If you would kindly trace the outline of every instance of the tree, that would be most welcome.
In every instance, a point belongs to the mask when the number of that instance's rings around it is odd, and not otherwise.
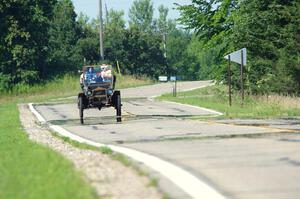
[[[169,12],[168,8],[167,8],[162,5],[160,5],[158,9],[159,11],[159,17],[157,23],[158,29],[161,34],[165,34],[167,33],[168,21],[167,22],[168,10]]]
[[[80,13],[77,20],[78,27],[79,31],[78,36],[79,34],[79,38],[76,44],[75,49],[74,60],[79,66],[80,67],[85,64],[94,64],[98,63],[100,58],[99,51],[99,28],[96,20],[93,20],[90,24],[89,19],[86,15]]]
[[[299,93],[300,87],[299,77],[300,61],[299,37],[300,17],[300,2],[296,0],[288,0],[284,1],[272,0],[246,0],[242,1],[230,0],[214,0],[210,1],[202,0],[193,0],[191,5],[183,6],[178,6],[182,14],[180,20],[189,28],[195,30],[201,43],[203,44],[202,49],[207,52],[214,50],[216,57],[214,65],[219,65],[215,73],[215,77],[226,81],[227,72],[226,65],[223,60],[224,55],[235,50],[245,47],[248,49],[248,55],[249,61],[246,69],[247,85],[250,91],[257,93],[262,92]],[[234,73],[233,82],[237,86],[239,81],[238,73]]]
[[[126,32],[125,27],[124,12],[122,11],[116,11],[112,9],[108,12],[107,20],[108,24],[104,25],[106,26],[105,31],[105,40],[104,40],[106,59],[107,59],[112,62],[120,61],[123,64],[127,56],[127,54],[124,48],[125,32]]]
[[[209,0],[211,1],[203,0],[192,0],[192,4],[177,7],[181,13],[181,17],[179,19],[180,22],[185,25],[190,29],[194,29],[198,36],[200,40],[202,40],[207,47],[210,48],[216,45],[222,45],[225,50],[229,42],[227,41],[230,39],[229,35],[231,34],[233,25],[233,17],[234,11],[238,9],[238,0]]]
[[[223,57],[224,55],[234,50],[232,43],[232,29],[234,25],[234,15],[236,11],[239,7],[239,0],[213,0],[209,1],[203,0],[192,0],[192,4],[182,6],[178,6],[179,11],[181,12],[181,16],[179,20],[182,24],[186,25],[187,29],[191,29],[196,32],[198,38],[201,44],[199,48],[201,52],[207,61],[203,64],[202,60],[202,69],[210,67],[212,74],[208,75],[220,81],[224,79],[226,83],[226,67],[228,67],[224,64]],[[210,61],[207,60],[207,56],[213,59]]]
[[[130,20],[129,23],[131,28],[136,28],[141,31],[146,32],[151,31],[152,27],[153,19],[153,14],[154,10],[153,8],[153,4],[151,0],[135,0],[129,11],[129,16]]]
[[[197,65],[197,69],[194,72],[194,77],[198,79],[209,79],[213,78],[217,75],[216,73],[220,67],[217,60],[219,59],[218,56],[218,48],[208,49],[205,48],[203,43],[196,35],[192,35],[191,41],[189,43],[187,47],[187,54],[189,54],[189,56],[195,57],[196,62],[198,66]]]
[[[300,2],[295,0],[279,1],[274,0],[270,1],[247,0],[242,3],[240,8],[235,17],[235,26],[233,30],[234,46],[239,47],[247,47],[251,58],[249,64],[248,74],[249,76],[249,86],[253,92],[272,92],[291,93],[300,91],[300,83],[299,79],[300,75],[300,62],[299,58],[300,54],[300,35],[299,37],[300,29]]]
[[[118,30],[119,29],[125,29],[125,28],[124,11],[117,11],[113,9],[110,9],[107,16],[107,22],[106,27],[112,29]]]
[[[195,56],[191,54],[187,50],[191,40],[191,36],[189,32],[178,29],[175,30],[169,33],[167,41],[167,60],[168,64],[167,73],[169,75],[176,75],[186,80],[192,80],[197,79],[199,70],[199,65],[196,61]]]
[[[132,30],[126,31],[126,37],[124,45],[125,49],[127,52],[127,57],[125,62],[127,73],[131,74],[140,75],[138,76],[145,75],[157,78],[161,74],[165,74],[165,60],[163,55],[163,51],[160,50],[161,39],[160,35],[154,34],[145,33],[135,29],[130,29]]]
[[[75,51],[75,46],[78,40],[79,32],[78,25],[76,21],[76,15],[73,4],[71,0],[59,0],[54,8],[54,14],[51,23],[51,27],[49,32],[50,36],[49,41],[49,49],[50,47],[48,73],[55,73],[73,70],[75,71],[77,63],[73,60]]]
[[[30,1],[22,0],[16,1],[12,0],[0,1],[0,4],[0,52],[0,82],[2,82],[1,86],[6,85],[5,88],[10,88],[14,85],[21,83],[31,84],[38,81],[43,75],[46,64],[45,63],[48,47],[48,38],[49,20],[52,16],[52,12],[55,1],[53,0],[34,0]]]

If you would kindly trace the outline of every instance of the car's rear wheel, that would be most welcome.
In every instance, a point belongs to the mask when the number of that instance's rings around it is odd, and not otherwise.
[[[83,124],[84,124],[83,115],[84,106],[83,101],[83,97],[82,96],[78,98],[78,105],[79,109],[80,123]]]

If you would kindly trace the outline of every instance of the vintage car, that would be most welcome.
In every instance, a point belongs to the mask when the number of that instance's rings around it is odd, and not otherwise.
[[[121,115],[121,96],[120,91],[115,90],[116,77],[112,74],[112,67],[109,65],[101,65],[99,66],[84,66],[81,72],[80,80],[80,84],[82,91],[78,95],[78,104],[80,119],[80,123],[83,124],[84,122],[83,115],[84,109],[97,108],[100,110],[103,108],[114,107],[116,111],[116,122],[122,122]]]

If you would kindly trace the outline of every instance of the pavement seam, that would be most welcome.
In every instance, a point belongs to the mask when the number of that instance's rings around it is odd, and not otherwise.
[[[203,110],[214,114],[216,115],[207,115],[213,117],[221,116],[224,114],[222,113],[211,109],[195,106],[187,104],[180,103],[171,101],[163,100],[163,102],[168,103],[180,105],[182,105],[193,108]]]
[[[208,120],[210,121],[204,121],[202,122],[207,122],[207,123],[223,125],[228,126],[236,126],[244,128],[263,128],[269,130],[268,132],[272,133],[277,132],[285,132],[296,133],[300,131],[290,129],[278,128],[276,128],[268,126],[257,126],[247,125],[243,125],[232,123],[224,123],[216,121]]]

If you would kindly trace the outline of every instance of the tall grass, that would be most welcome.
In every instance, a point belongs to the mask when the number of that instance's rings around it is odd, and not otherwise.
[[[0,102],[8,102],[10,101],[23,102],[45,100],[51,98],[73,96],[77,95],[80,90],[79,79],[79,75],[73,75],[67,74],[62,77],[56,78],[43,84],[33,85],[16,85],[11,91],[0,93]],[[133,76],[123,75],[124,76],[117,75],[116,89],[118,89],[148,85],[153,83],[153,81],[145,77],[139,78],[131,77]]]
[[[184,92],[179,93],[176,98],[170,94],[164,95],[158,99],[164,100],[168,100],[212,109],[222,112],[226,118],[282,118],[300,116],[300,97],[286,96],[276,95],[264,96],[246,95],[243,107],[239,93],[233,93],[233,105],[230,107],[228,104],[227,86],[213,86],[209,87],[198,89],[192,91]]]
[[[254,101],[255,100],[265,102],[263,103],[273,104],[279,107],[281,107],[287,109],[291,109],[295,108],[296,109],[300,109],[300,98],[295,96],[288,96],[278,95],[272,94],[274,95],[255,96],[253,96]]]
[[[137,77],[126,75],[117,75],[117,77],[116,88],[119,89],[132,87],[136,87],[140,86],[149,85],[154,83],[153,80],[150,79],[146,77]]]

